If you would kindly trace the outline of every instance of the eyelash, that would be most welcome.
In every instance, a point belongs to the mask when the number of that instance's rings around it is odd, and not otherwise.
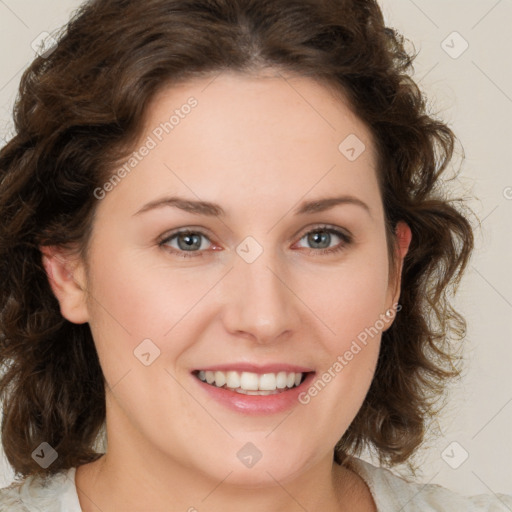
[[[308,249],[311,252],[322,255],[337,253],[345,249],[352,241],[352,236],[331,226],[325,225],[320,225],[311,230],[306,232],[300,237],[299,241],[308,235],[320,232],[326,232],[338,236],[342,241],[336,246],[330,248],[320,249]],[[169,252],[183,258],[196,257],[201,257],[204,255],[204,251],[187,251],[177,250],[166,245],[174,238],[182,234],[193,234],[200,235],[209,240],[208,236],[200,230],[183,229],[172,232],[158,243],[159,247],[162,247]]]

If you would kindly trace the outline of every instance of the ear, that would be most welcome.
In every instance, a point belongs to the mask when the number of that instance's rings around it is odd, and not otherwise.
[[[404,260],[409,248],[412,237],[411,229],[405,222],[399,221],[395,229],[396,240],[395,257],[395,269],[389,284],[390,298],[390,309],[395,309],[394,305],[398,303],[401,285],[401,278]]]
[[[86,302],[86,284],[84,266],[82,260],[75,255],[72,255],[71,251],[54,246],[40,247],[42,255],[42,262],[44,267],[52,290],[60,305],[60,310],[63,317],[73,323],[79,324],[86,323],[89,317]]]

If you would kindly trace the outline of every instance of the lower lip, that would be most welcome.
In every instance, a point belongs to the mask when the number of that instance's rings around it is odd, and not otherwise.
[[[315,373],[311,372],[306,377],[302,383],[298,386],[276,394],[266,395],[248,395],[229,390],[230,389],[220,388],[202,381],[192,374],[192,377],[205,392],[212,398],[224,406],[239,413],[259,415],[279,413],[300,404],[298,397],[300,393],[307,389],[314,377]]]

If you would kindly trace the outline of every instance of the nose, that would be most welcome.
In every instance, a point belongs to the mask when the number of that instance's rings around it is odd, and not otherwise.
[[[283,339],[299,329],[300,317],[300,302],[293,291],[293,281],[290,273],[278,259],[270,256],[271,251],[264,251],[255,262],[249,263],[240,258],[235,259],[234,267],[225,280],[223,297],[225,297],[223,319],[226,330],[231,334],[248,338],[262,344],[267,344]]]

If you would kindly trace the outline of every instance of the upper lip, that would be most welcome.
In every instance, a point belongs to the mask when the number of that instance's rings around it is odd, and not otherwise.
[[[303,366],[294,365],[283,363],[275,363],[263,365],[252,364],[244,362],[239,363],[221,364],[208,366],[197,368],[192,371],[197,371],[201,370],[206,371],[231,371],[248,372],[260,374],[271,373],[277,373],[281,371],[284,371],[288,373],[306,373],[313,372],[313,369]]]

